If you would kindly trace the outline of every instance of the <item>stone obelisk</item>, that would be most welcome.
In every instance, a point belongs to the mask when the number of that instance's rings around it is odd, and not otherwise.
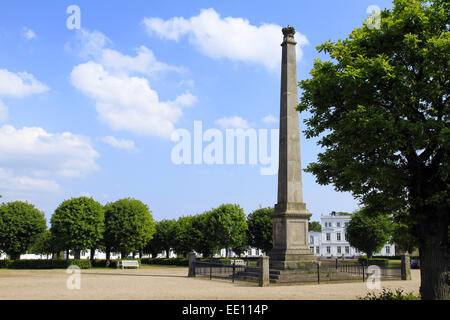
[[[315,261],[315,257],[309,249],[308,240],[308,218],[312,215],[306,210],[306,205],[303,201],[302,188],[302,177],[300,145],[299,117],[296,108],[298,104],[298,98],[296,62],[296,43],[294,39],[295,31],[293,27],[288,26],[282,29],[284,37],[282,47],[281,97],[280,104],[279,164],[278,181],[278,202],[272,215],[273,221],[273,248],[269,253],[272,268],[284,269],[298,268],[299,262],[310,262]]]

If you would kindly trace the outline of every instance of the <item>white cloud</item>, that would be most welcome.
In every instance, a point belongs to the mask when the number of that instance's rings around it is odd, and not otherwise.
[[[249,127],[247,121],[242,118],[237,116],[232,116],[234,117],[226,117],[216,120],[216,122],[215,123],[225,129],[245,129]]]
[[[36,35],[34,31],[26,27],[23,27],[22,32],[23,37],[28,40],[30,40],[37,37],[36,36]]]
[[[97,31],[82,30],[79,36],[82,56],[91,60],[77,66],[72,70],[71,77],[72,84],[79,90],[95,100],[99,119],[105,122],[114,130],[124,130],[139,134],[152,135],[169,138],[174,129],[174,125],[182,115],[181,108],[190,106],[197,102],[197,98],[189,92],[178,95],[173,101],[160,101],[158,94],[151,86],[148,79],[134,74],[140,74],[146,76],[151,76],[160,71],[171,70],[183,73],[184,69],[166,64],[157,60],[152,51],[143,45],[136,49],[136,56],[132,57],[112,49],[105,48],[111,41],[104,35]]]
[[[89,59],[94,57],[99,58],[101,54],[104,47],[112,43],[111,40],[102,33],[98,31],[91,31],[84,29],[79,29],[76,33],[78,41],[79,49],[78,47],[79,52],[79,56],[84,59]]]
[[[262,122],[269,124],[273,123],[277,123],[278,121],[277,117],[276,119],[271,113],[270,115],[268,115],[262,119]]]
[[[160,101],[157,92],[152,89],[147,79],[138,77],[133,77],[123,74],[111,74],[100,64],[91,61],[84,64],[79,65],[74,68],[71,75],[72,84],[79,90],[95,99],[96,103],[96,108],[100,119],[104,121],[115,130],[125,130],[136,133],[141,134],[155,135],[163,137],[170,138],[171,134],[174,129],[174,124],[179,119],[182,114],[180,107],[191,105],[196,100],[187,93],[177,97],[176,101]]]
[[[39,127],[24,127],[21,129],[17,129],[9,125],[5,125],[0,128],[0,168],[7,168],[13,172],[9,171],[9,177],[12,173],[16,177],[30,177],[30,179],[46,179],[58,177],[77,177],[84,176],[99,168],[95,160],[99,155],[92,146],[89,138],[67,132],[63,133],[49,133]]]
[[[157,72],[168,70],[183,72],[183,68],[168,65],[164,63],[157,61],[152,51],[145,46],[141,46],[136,50],[137,54],[135,57],[128,56],[114,50],[108,49],[103,49],[99,61],[105,69],[111,72],[126,73],[131,73],[135,72],[148,75],[151,75]]]
[[[43,93],[49,90],[47,86],[35,79],[33,75],[26,72],[14,73],[9,71],[5,69],[0,69],[0,96],[6,96],[21,97],[33,94]]]
[[[281,26],[273,24],[262,24],[259,26],[252,25],[247,19],[228,17],[222,18],[213,8],[201,10],[200,14],[187,19],[180,17],[175,17],[168,20],[164,20],[160,18],[145,18],[142,22],[150,35],[156,34],[159,37],[177,41],[184,35],[188,35],[190,43],[196,47],[204,54],[213,58],[225,58],[262,64],[268,69],[273,70],[277,68],[280,64],[281,55],[280,44],[282,40]],[[309,43],[306,37],[298,31],[295,36],[297,43],[297,59],[300,60],[302,56],[301,47]]]
[[[125,139],[116,139],[115,137],[111,136],[105,136],[107,137],[102,137],[101,140],[106,143],[115,148],[128,150],[129,151],[137,151],[134,141]]]
[[[35,178],[27,176],[15,176],[12,170],[7,170],[0,167],[0,190],[17,192],[18,191],[30,191],[34,192],[47,191],[58,191],[60,188],[57,182],[51,180]]]
[[[0,123],[6,121],[8,117],[8,110],[6,105],[0,99]]]

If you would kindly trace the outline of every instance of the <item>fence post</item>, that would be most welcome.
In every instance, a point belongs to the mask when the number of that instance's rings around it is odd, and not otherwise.
[[[270,282],[270,268],[269,259],[271,259],[267,256],[261,256],[259,259],[259,286],[262,287],[269,286]]]
[[[320,284],[320,262],[317,262],[317,270],[318,280],[318,284]]]
[[[196,260],[195,253],[191,252],[190,254],[189,252],[189,266],[188,277],[194,277],[196,276],[195,269],[195,264]]]
[[[210,281],[212,278],[212,257],[210,260]]]
[[[235,273],[236,259],[233,261],[232,268],[232,281],[234,284],[235,278]]]
[[[365,282],[365,263],[363,259],[362,264],[362,270],[363,278],[363,282]]]
[[[410,261],[410,256],[408,252],[405,252],[405,253],[401,255],[401,280],[411,280]]]

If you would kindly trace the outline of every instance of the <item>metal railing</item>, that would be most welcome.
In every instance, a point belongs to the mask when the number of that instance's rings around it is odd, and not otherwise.
[[[236,280],[254,282],[258,281],[260,269],[256,266],[252,266],[230,263],[219,262],[211,261],[195,261],[194,264],[195,271],[195,275],[201,277],[206,277],[210,279],[216,278],[223,279],[231,280],[233,282]]]

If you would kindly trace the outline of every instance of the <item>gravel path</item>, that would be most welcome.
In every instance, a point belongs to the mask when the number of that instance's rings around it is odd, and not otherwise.
[[[146,266],[140,269],[128,269],[124,270],[114,269],[100,269],[82,270],[81,277],[81,286],[79,290],[68,290],[66,284],[69,274],[64,270],[10,270],[0,269],[0,299],[46,299],[72,299],[101,300],[118,299],[134,300],[143,299],[147,300],[156,299],[168,300],[172,299],[185,300],[221,299],[226,300],[258,300],[273,299],[342,300],[355,299],[369,292],[364,282],[330,284],[296,285],[271,286],[262,288],[246,283],[233,283],[226,281],[186,277],[188,268],[160,267],[152,267]],[[419,270],[412,270],[412,281],[382,281],[380,286],[393,289],[400,288],[407,292],[418,293],[420,285],[420,275]]]

